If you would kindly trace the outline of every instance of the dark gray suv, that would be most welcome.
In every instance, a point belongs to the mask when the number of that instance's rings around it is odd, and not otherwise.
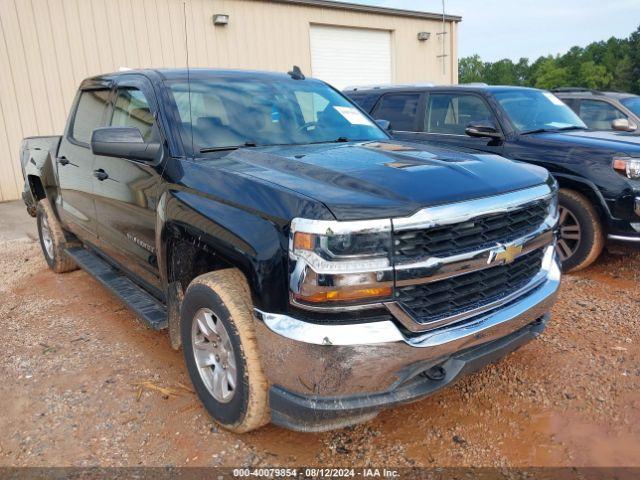
[[[640,96],[627,93],[598,91],[584,88],[570,88],[553,89],[554,94],[569,106],[583,121],[591,130],[605,131],[609,130],[640,133]]]
[[[450,86],[405,85],[401,86],[354,87],[344,92],[375,119],[392,128],[393,137],[406,142],[441,145],[448,148],[469,149],[538,165],[550,170],[560,185],[560,233],[557,246],[564,270],[568,272],[585,268],[597,259],[607,240],[640,243],[640,135],[623,132],[593,132],[567,105],[548,91],[522,87],[470,84]]]

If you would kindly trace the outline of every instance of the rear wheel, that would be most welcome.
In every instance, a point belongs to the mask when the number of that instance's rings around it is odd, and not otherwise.
[[[181,308],[181,333],[184,357],[191,380],[200,399],[213,419],[227,429],[239,433],[250,431],[268,423],[270,419],[268,404],[267,382],[263,372],[253,326],[252,308],[245,277],[237,269],[227,269],[202,275],[193,280],[186,291]]]
[[[589,266],[598,258],[604,246],[604,235],[599,216],[594,207],[585,196],[575,191],[567,189],[561,189],[559,193],[559,233],[556,251],[561,261],[564,272],[578,271]]]
[[[45,259],[50,268],[57,273],[63,273],[77,269],[78,267],[72,259],[66,254],[64,250],[67,245],[67,240],[64,232],[47,198],[39,201],[36,210],[36,218],[40,242]]]

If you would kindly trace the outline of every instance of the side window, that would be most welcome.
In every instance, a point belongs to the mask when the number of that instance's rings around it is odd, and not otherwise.
[[[582,100],[580,104],[580,111],[579,115],[581,118],[590,129],[597,130],[611,130],[611,123],[615,120],[621,118],[627,118],[626,115],[613,106],[603,101],[597,100]]]
[[[579,115],[579,100],[574,98],[565,98],[559,97],[562,102],[569,106],[575,113]]]
[[[357,94],[353,95],[348,95],[351,100],[358,104],[361,108],[367,112],[371,112],[371,111],[379,97],[378,95]]]
[[[91,136],[94,129],[104,126],[103,120],[104,114],[108,100],[109,90],[91,90],[81,92],[74,116],[73,124],[70,130],[70,136],[76,141],[89,144],[91,140]]]
[[[126,88],[118,90],[111,122],[111,126],[127,127],[135,127],[139,129],[145,141],[150,141],[154,135],[154,118],[150,108],[149,103],[142,91],[134,88]]]
[[[473,122],[484,121],[494,121],[494,116],[484,101],[479,96],[464,94],[430,94],[425,119],[424,131],[428,133],[433,133],[459,135],[465,135],[465,130],[468,125]]]
[[[395,93],[384,95],[377,106],[374,116],[377,119],[389,120],[392,129],[400,131],[416,131],[415,124],[420,97],[420,93]]]

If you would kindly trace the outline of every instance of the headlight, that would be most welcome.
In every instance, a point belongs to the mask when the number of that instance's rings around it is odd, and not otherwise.
[[[614,157],[613,162],[613,166],[614,170],[630,179],[640,179],[640,158],[626,157]]]
[[[292,302],[300,307],[331,309],[348,307],[361,308],[367,304],[391,298],[393,291],[393,272],[390,259],[391,239],[391,220],[382,220],[350,222],[318,221],[297,218],[292,221],[289,246],[290,268],[290,290]]]

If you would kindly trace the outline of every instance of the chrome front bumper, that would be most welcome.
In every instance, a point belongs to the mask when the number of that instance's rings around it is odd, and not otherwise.
[[[621,242],[636,243],[640,243],[640,236],[615,235],[611,234],[607,236],[609,240]]]
[[[255,310],[256,330],[265,373],[272,385],[300,395],[333,397],[372,394],[392,391],[433,366],[441,364],[458,352],[505,337],[523,328],[547,314],[555,302],[560,282],[560,270],[551,246],[546,247],[551,260],[545,263],[544,278],[537,286],[511,302],[462,322],[436,330],[408,336],[391,320],[377,322],[343,325],[332,325],[306,322],[288,316]]]

